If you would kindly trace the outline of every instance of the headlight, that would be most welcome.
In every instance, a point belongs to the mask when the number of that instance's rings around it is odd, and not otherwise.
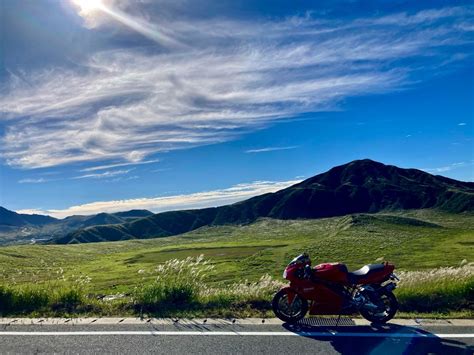
[[[283,278],[286,279],[287,277],[287,270],[285,269],[283,273]]]

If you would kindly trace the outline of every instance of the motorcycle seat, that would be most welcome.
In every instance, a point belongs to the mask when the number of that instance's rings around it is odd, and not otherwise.
[[[383,264],[368,264],[359,269],[355,271],[347,273],[352,280],[358,280],[363,278],[372,273],[376,272],[381,271],[384,269],[385,265]]]

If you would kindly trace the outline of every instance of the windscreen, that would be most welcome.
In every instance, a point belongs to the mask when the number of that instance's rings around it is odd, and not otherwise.
[[[311,263],[309,255],[305,253],[303,253],[294,258],[289,264],[290,265],[297,264],[302,263],[300,264],[307,263]]]

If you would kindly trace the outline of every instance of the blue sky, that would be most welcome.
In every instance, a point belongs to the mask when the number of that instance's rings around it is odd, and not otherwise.
[[[153,211],[218,205],[279,189],[343,163],[364,157],[403,167],[411,167],[466,181],[474,181],[474,67],[472,59],[474,34],[474,7],[463,1],[406,2],[402,1],[224,1],[118,0],[4,0],[1,5],[0,52],[0,205],[16,211],[46,213],[59,217],[144,207]]]

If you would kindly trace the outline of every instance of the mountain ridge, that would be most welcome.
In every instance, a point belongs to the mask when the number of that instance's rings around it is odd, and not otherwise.
[[[85,228],[71,233],[55,240],[58,244],[91,242],[162,237],[180,234],[205,226],[232,224],[244,224],[252,222],[261,217],[281,219],[306,219],[339,216],[354,213],[372,213],[384,210],[435,208],[457,213],[474,210],[474,183],[459,181],[441,176],[436,176],[417,169],[404,169],[391,165],[387,165],[367,159],[363,159],[337,166],[324,173],[316,175],[290,187],[272,193],[268,193],[229,205],[200,209],[163,212],[129,222],[110,226],[105,225]]]
[[[22,214],[12,211],[0,206],[0,244],[8,244],[20,242],[29,242],[36,239],[43,240],[53,239],[62,237],[74,231],[89,227],[101,225],[123,224],[137,219],[153,215],[152,212],[145,210],[135,210],[113,213],[101,213],[94,215],[76,215],[70,216],[60,219],[45,215],[31,214]]]
[[[45,215],[33,214],[20,214],[9,210],[1,206],[0,207],[0,225],[20,226],[31,225],[42,225],[52,223],[59,220],[53,217]]]

